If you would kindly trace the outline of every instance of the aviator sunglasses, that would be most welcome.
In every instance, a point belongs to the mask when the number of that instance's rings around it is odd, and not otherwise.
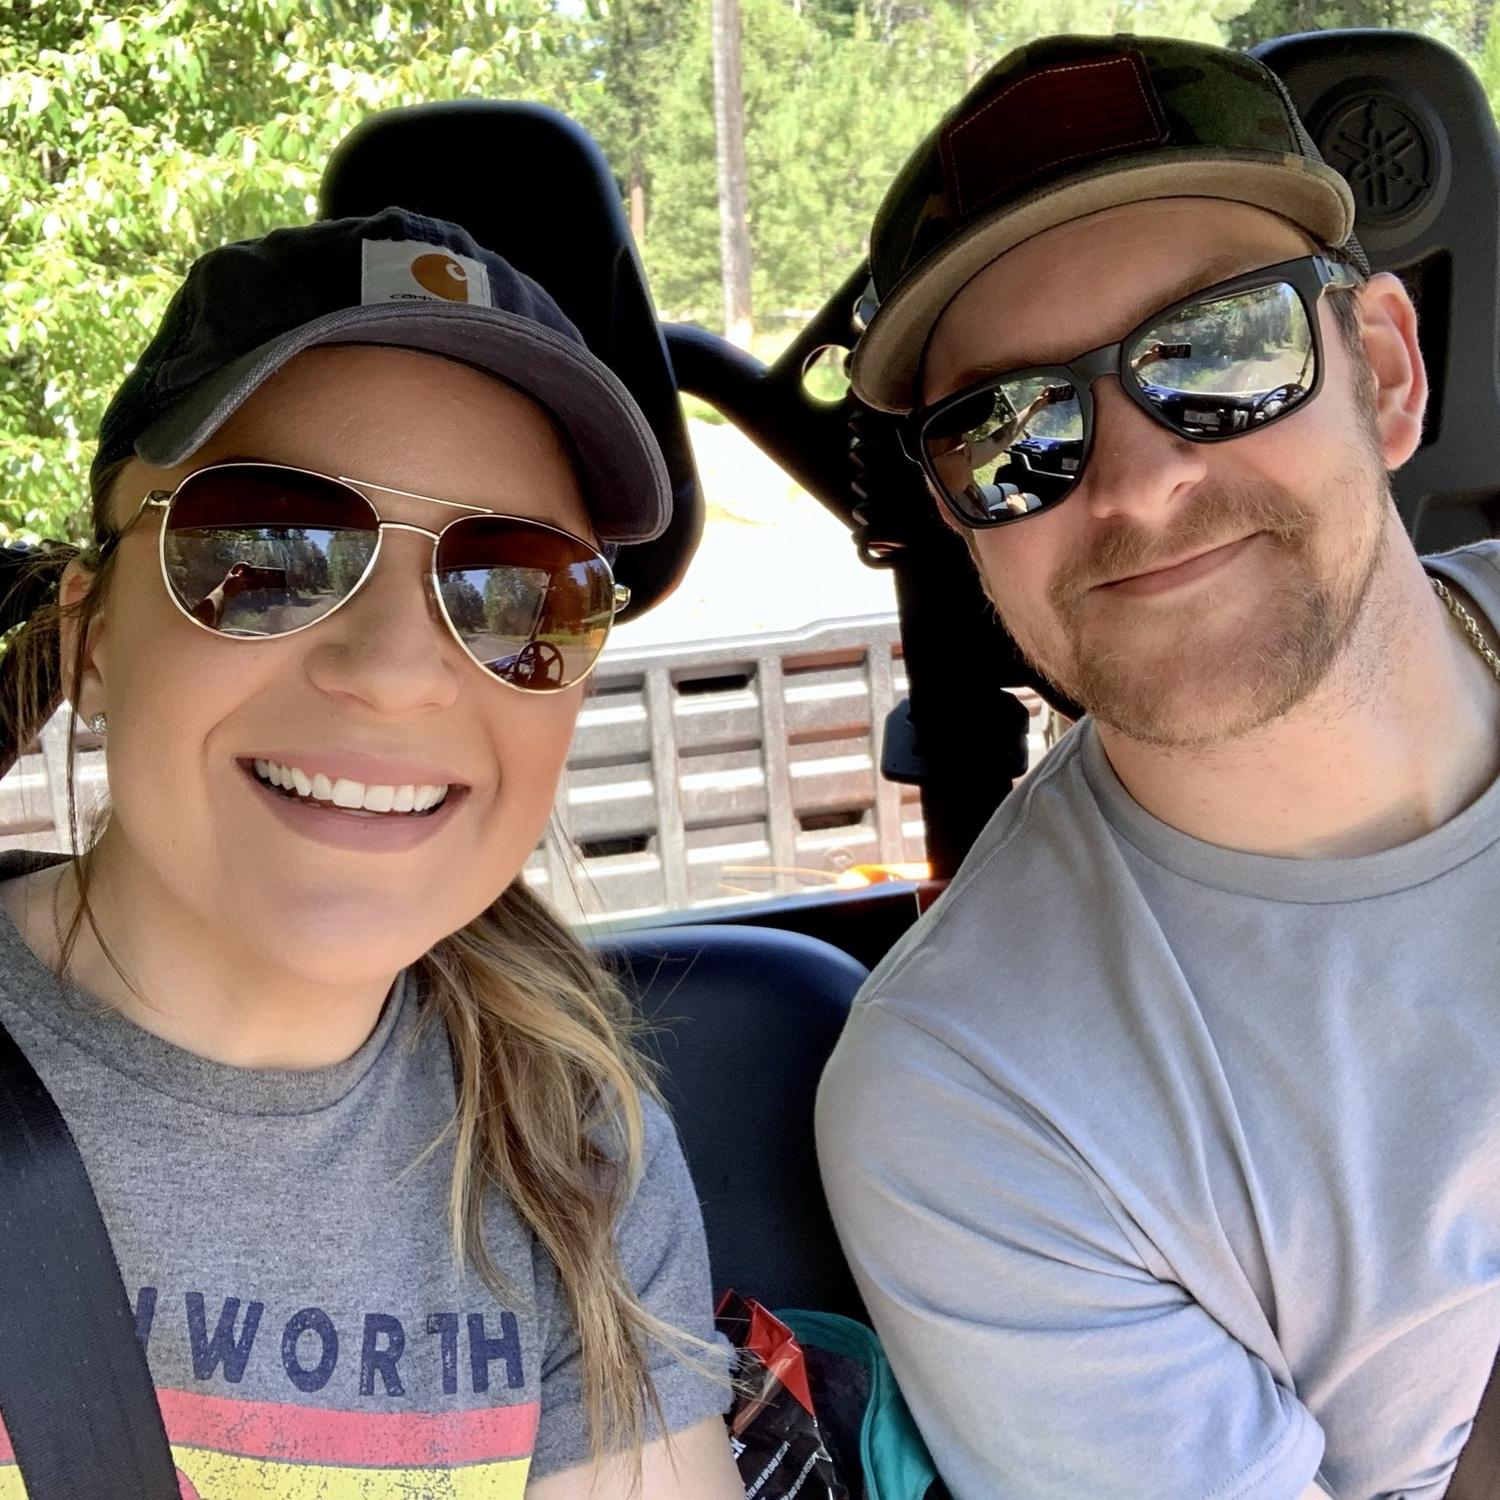
[[[1261,430],[1308,403],[1321,387],[1323,353],[1317,306],[1326,290],[1358,286],[1356,272],[1314,254],[1270,266],[1208,287],[1153,313],[1123,339],[1064,362],[992,374],[913,414],[903,428],[903,444],[957,520],[970,529],[1001,525],[1047,510],[1064,500],[1084,477],[1094,435],[1093,383],[1114,374],[1130,398],[1157,423],[1195,443],[1221,442]]]
[[[551,525],[344,477],[337,478],[276,463],[232,461],[197,469],[172,490],[148,493],[129,526],[102,543],[101,561],[148,510],[163,511],[159,542],[161,573],[172,601],[195,625],[234,640],[260,640],[291,636],[329,617],[353,596],[373,572],[386,530],[409,531],[432,539],[429,582],[448,629],[469,656],[500,682],[529,693],[559,692],[582,680],[596,664],[616,614],[629,602],[629,589],[615,582],[608,560],[590,543]],[[438,531],[383,519],[357,485],[465,511]]]

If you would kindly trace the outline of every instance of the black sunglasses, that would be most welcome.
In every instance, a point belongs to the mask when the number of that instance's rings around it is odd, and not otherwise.
[[[629,590],[614,581],[610,564],[592,544],[552,525],[424,496],[408,496],[464,512],[437,531],[402,522],[383,522],[371,501],[355,486],[409,495],[368,481],[337,478],[280,464],[236,461],[207,466],[187,476],[174,491],[151,491],[127,527],[103,539],[100,562],[149,509],[164,512],[158,545],[162,577],[174,605],[197,626],[234,640],[262,640],[295,634],[323,621],[351,598],[373,572],[386,530],[415,532],[432,540],[429,582],[445,623],[463,650],[493,678],[527,693],[559,692],[586,677],[599,658],[616,614],[629,600]]]
[[[1324,353],[1316,308],[1326,290],[1358,286],[1357,273],[1320,255],[1310,255],[1244,274],[1200,290],[1150,315],[1123,339],[1064,362],[991,375],[911,415],[903,425],[902,442],[955,518],[969,529],[1002,525],[1048,509],[1064,500],[1080,482],[1088,462],[1094,431],[1092,384],[1115,374],[1129,397],[1156,422],[1193,443],[1219,442],[1259,431],[1309,403],[1321,386]]]

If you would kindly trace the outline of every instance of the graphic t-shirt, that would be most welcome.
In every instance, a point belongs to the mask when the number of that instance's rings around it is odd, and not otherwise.
[[[0,1015],[55,1097],[81,1151],[118,1259],[156,1385],[184,1498],[215,1500],[520,1500],[527,1481],[588,1460],[577,1335],[553,1264],[505,1201],[492,1204],[487,1244],[510,1295],[498,1301],[455,1255],[447,1219],[452,1141],[425,1157],[455,1105],[451,1056],[442,1024],[424,1023],[411,978],[399,979],[370,1038],[348,1061],[306,1073],[237,1069],[176,1048],[78,991],[60,986],[0,914]],[[616,1234],[624,1270],[647,1308],[674,1326],[712,1339],[710,1278],[698,1204],[670,1121],[648,1101],[645,1172]],[[728,1389],[659,1348],[650,1362],[669,1430],[683,1430],[726,1408]],[[26,1494],[0,1427],[0,1500]],[[0,857],[0,880],[34,866],[36,856]]]
[[[1434,1500],[1446,1490],[1500,1342],[1500,781],[1439,829],[1399,847],[1352,859],[1278,859],[1217,848],[1163,824],[1131,799],[1085,720],[999,809],[946,894],[868,980],[823,1081],[818,1126],[825,1185],[857,1278],[895,1370],[955,1500],[1293,1500],[1315,1477],[1335,1500]],[[1500,621],[1500,546],[1488,543],[1428,561]]]

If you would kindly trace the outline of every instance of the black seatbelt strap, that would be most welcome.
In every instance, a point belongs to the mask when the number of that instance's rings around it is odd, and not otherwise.
[[[54,1101],[12,1036],[0,1025],[0,1411],[30,1500],[176,1500],[180,1493],[154,1386],[113,1250],[81,1157]]]

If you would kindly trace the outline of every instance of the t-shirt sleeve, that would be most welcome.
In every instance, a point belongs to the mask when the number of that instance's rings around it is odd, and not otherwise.
[[[646,1099],[644,1165],[641,1179],[618,1224],[616,1243],[624,1272],[644,1308],[673,1327],[713,1343],[718,1355],[680,1354],[656,1342],[648,1352],[648,1364],[669,1433],[684,1431],[711,1416],[722,1415],[730,1403],[728,1344],[714,1332],[711,1281],[700,1207],[674,1126],[660,1106]],[[541,1411],[530,1470],[537,1478],[587,1462],[590,1452],[578,1335],[565,1295],[555,1286],[541,1378]],[[647,1441],[663,1435],[648,1408],[646,1419]]]
[[[1181,1287],[1152,1274],[1105,1203],[1100,1187],[1057,1132],[942,1042],[879,1003],[859,1006],[826,1073],[818,1102],[818,1145],[824,1181],[841,1239],[891,1363],[954,1500],[1039,1500],[1155,1496],[1184,1500],[1294,1500],[1313,1480],[1322,1456],[1323,1434],[1303,1404]]]

